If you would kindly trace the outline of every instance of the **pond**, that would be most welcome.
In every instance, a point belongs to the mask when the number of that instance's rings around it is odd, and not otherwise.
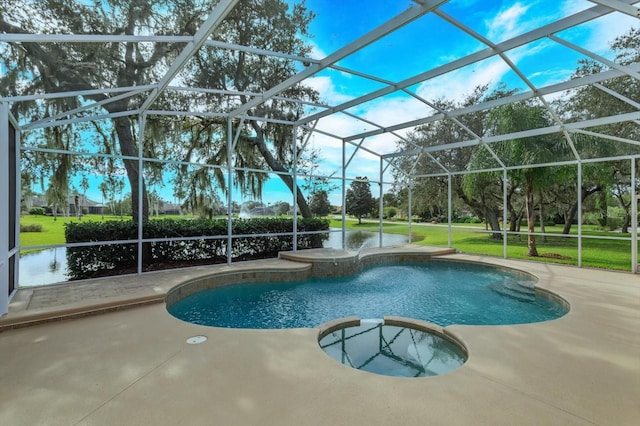
[[[346,233],[346,250],[360,250],[361,248],[378,247],[379,245],[379,233],[371,231],[347,230]],[[392,234],[382,233],[382,246],[390,246],[408,243],[408,235]],[[339,229],[332,229],[332,231],[329,235],[329,239],[322,244],[326,248],[331,248],[342,249],[342,234]]]
[[[67,281],[66,270],[66,248],[61,247],[20,255],[20,270],[19,287],[26,287],[44,285],[63,282]],[[377,232],[346,230],[346,245],[348,250],[357,250],[368,247],[376,247],[380,244]],[[335,228],[329,235],[329,240],[324,242],[324,248],[342,248],[342,234]],[[383,246],[397,245],[407,243],[409,238],[405,235],[383,234]]]
[[[67,280],[66,271],[66,248],[62,247],[58,248],[48,249],[32,253],[21,254],[19,266],[20,267],[19,284],[20,287],[26,287],[63,282]]]

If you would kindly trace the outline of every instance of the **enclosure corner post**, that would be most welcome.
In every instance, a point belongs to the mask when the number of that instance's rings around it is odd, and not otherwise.
[[[508,180],[508,176],[506,167],[503,171],[503,223],[502,227],[503,235],[503,258],[506,259],[508,258],[508,244],[507,221],[507,202]]]
[[[232,222],[233,218],[233,205],[232,207],[233,199],[232,193],[233,181],[233,153],[234,149],[233,136],[233,126],[231,117],[227,117],[227,178],[228,180],[227,187],[227,251],[226,255],[228,264],[232,264],[232,248],[233,240],[232,242],[233,224]],[[238,133],[241,131],[238,128]]]
[[[630,159],[631,165],[631,201],[632,199],[631,207],[632,211],[631,213],[632,219],[631,223],[632,259],[631,271],[634,273],[638,273],[638,228],[637,224],[638,208],[638,198],[636,190],[636,158]]]
[[[297,230],[298,226],[298,216],[297,212],[298,208],[297,195],[298,191],[297,176],[297,164],[298,160],[297,151],[297,127],[293,125],[292,132],[292,147],[293,159],[292,176],[293,184],[292,182],[293,206],[293,242],[292,247],[294,252],[297,251],[297,245],[298,234]]]
[[[452,177],[451,173],[447,173],[447,177],[448,205],[448,243],[447,247],[450,248],[452,247]]]

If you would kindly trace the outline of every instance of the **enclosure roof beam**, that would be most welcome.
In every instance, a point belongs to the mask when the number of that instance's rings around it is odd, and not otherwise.
[[[148,110],[147,115],[166,116],[173,116],[171,115],[189,117],[220,118],[226,119],[230,117],[225,113],[220,113],[201,111],[192,111],[194,110],[186,111],[164,110]],[[280,124],[291,125],[292,123],[286,120],[255,116],[243,115],[235,117],[236,119],[258,121]],[[221,122],[217,124],[224,124]]]
[[[55,115],[31,122],[24,126],[22,126],[22,130],[27,130],[39,127],[42,123],[54,122],[60,118],[70,116],[85,111],[102,106],[106,104],[114,102],[134,96],[150,89],[140,89],[107,98],[100,101],[93,102],[83,106],[59,113]]]
[[[320,60],[297,55],[290,54],[247,46],[231,43],[213,40],[208,40],[204,43],[207,46],[229,50],[246,52],[258,55],[275,57],[297,61],[297,62],[319,64]]]
[[[613,141],[626,143],[631,145],[640,146],[640,141],[632,140],[633,139],[624,138],[612,135],[609,135],[591,131],[589,131],[582,129],[573,129],[570,133],[578,133],[591,136],[598,137],[604,139],[612,140]]]
[[[341,113],[348,116],[371,125],[380,129],[384,129],[382,128],[384,127],[379,124],[364,118],[348,112],[346,111],[342,111]],[[399,139],[416,146],[414,142],[409,140],[403,136],[394,132],[391,132],[391,134]]]
[[[266,91],[261,96],[246,103],[231,113],[231,116],[242,114],[254,107],[264,102],[282,91],[299,83],[305,79],[330,66],[342,59],[371,44],[390,33],[419,18],[447,1],[448,0],[430,0],[418,7],[411,7],[363,36],[339,49],[323,59],[318,63],[311,64],[304,70]],[[322,117],[316,117],[313,119],[296,123],[296,125],[302,125]]]
[[[37,127],[40,128],[48,128],[56,126],[61,126],[69,124],[99,120],[103,120],[113,118],[136,115],[141,112],[138,110],[128,110],[126,111],[117,112],[106,114],[77,117],[69,119],[55,121],[43,123]]]
[[[342,141],[343,137],[330,132],[319,129],[306,125],[302,126],[301,127],[303,128],[329,137]]]
[[[606,93],[632,106],[635,108],[640,110],[640,103],[637,102],[621,94],[620,93],[598,83],[594,83],[593,86]]]
[[[158,86],[154,84],[152,85],[145,85],[97,89],[50,93],[4,97],[2,101],[9,102],[15,102],[32,101],[64,98],[82,96],[89,96],[98,94],[119,93],[140,90],[150,90]]]
[[[560,132],[564,129],[570,132],[579,129],[623,122],[640,119],[640,112],[633,112],[631,113],[621,114],[573,123],[567,123],[562,126],[557,125],[500,135],[486,137],[481,140],[477,139],[448,143],[421,148],[417,150],[412,150],[382,155],[382,157],[387,158],[406,155],[415,155],[420,152],[437,152],[445,150],[457,149],[477,145],[482,142],[489,144],[496,142],[556,133]]]
[[[182,69],[189,59],[191,59],[204,44],[208,38],[235,6],[239,0],[220,0],[202,25],[196,32],[192,41],[187,44],[183,49],[159,82],[158,85],[140,107],[140,111],[144,114],[150,107]]]
[[[588,0],[594,3],[599,4],[613,9],[620,12],[636,18],[640,17],[640,9],[630,4],[628,4],[618,0]]]
[[[475,112],[529,99],[538,96],[556,93],[609,79],[620,77],[623,73],[617,70],[609,70],[596,74],[591,74],[583,77],[562,82],[539,88],[536,93],[530,91],[516,94],[473,105],[446,113],[449,117],[458,116]],[[367,137],[386,132],[398,130],[440,120],[446,117],[440,113],[431,116],[402,123],[388,127],[383,130],[376,130],[353,135],[344,139],[358,139],[362,137]],[[640,63],[629,66],[632,70],[640,69]]]
[[[414,76],[404,80],[393,86],[389,86],[344,103],[328,111],[317,113],[299,120],[298,125],[330,114],[334,112],[350,108],[396,91],[422,82],[497,55],[499,53],[513,49],[545,37],[549,34],[561,31],[613,12],[610,8],[603,6],[595,6],[526,33],[497,44],[496,49],[488,48]],[[444,13],[438,10],[439,15]]]
[[[224,89],[216,89],[195,87],[179,86],[168,86],[166,90],[192,92],[206,94],[217,94],[227,96],[247,96],[256,97],[261,95],[259,92],[239,91]],[[289,98],[281,96],[274,96],[273,99],[294,103],[328,109],[326,108],[331,108],[331,105],[298,99]]]
[[[552,33],[547,37],[554,41],[580,53],[590,58],[599,62],[607,65],[612,68],[616,69],[636,79],[640,80],[640,73],[631,69],[627,66],[620,65],[615,62],[594,53],[588,50],[569,42],[554,35]]]
[[[545,163],[541,163],[525,165],[510,166],[506,167],[506,171],[515,170],[551,167],[564,166],[590,163],[594,163],[627,160],[640,158],[640,154],[636,154],[634,155],[624,155],[620,156],[596,158],[577,160],[569,160]],[[455,171],[448,173],[435,173],[414,175],[413,178],[421,178],[444,177],[450,175],[458,175],[475,174],[489,172],[501,172],[504,170],[500,168],[484,168],[482,169]]]
[[[37,34],[15,33],[0,33],[0,42],[15,43],[110,43],[141,42],[176,43],[188,43],[194,40],[194,36],[173,36],[141,35],[95,34]]]

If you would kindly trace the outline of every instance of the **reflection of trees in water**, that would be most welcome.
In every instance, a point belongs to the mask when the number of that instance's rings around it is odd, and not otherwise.
[[[367,232],[360,231],[356,231],[347,234],[346,243],[348,249],[359,249],[366,241],[374,236],[374,234]]]
[[[385,325],[381,322],[374,325],[368,324],[355,327],[347,327],[333,332],[320,340],[320,346],[335,359],[351,367],[381,374],[418,377],[438,375],[457,367],[465,362],[466,356],[455,344],[438,335],[428,332],[407,327]],[[404,367],[404,372],[398,374],[398,368]],[[332,346],[335,352],[327,351]]]
[[[359,250],[363,245],[366,247],[378,247],[379,236],[377,232],[365,231],[352,231],[346,234],[346,248],[349,250]],[[383,233],[383,245],[391,245],[402,244],[408,242],[408,236],[400,234],[387,234]],[[422,239],[424,237],[412,235],[412,241],[416,242]]]
[[[429,371],[429,365],[435,360],[448,364],[455,362],[463,362],[463,358],[454,345],[445,339],[430,333],[408,329],[404,330],[408,330],[411,335],[412,342],[407,352],[410,357],[415,359],[425,370]],[[422,359],[422,356],[426,353],[430,355],[429,360]],[[420,350],[419,346],[430,348],[426,352],[424,349]],[[412,345],[416,353],[414,353],[409,349]]]
[[[57,249],[54,249],[54,256],[48,266],[49,270],[49,272],[57,272],[60,268],[61,263],[57,261]]]

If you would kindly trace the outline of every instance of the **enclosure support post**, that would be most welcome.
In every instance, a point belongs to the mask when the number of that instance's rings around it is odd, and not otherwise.
[[[380,157],[379,181],[379,247],[383,247],[383,176],[384,172],[383,163],[383,159],[384,158]]]
[[[146,119],[146,114],[142,113],[138,118],[139,129],[138,130],[138,204],[137,208],[138,214],[138,218],[137,222],[138,230],[137,234],[138,240],[137,263],[137,273],[142,275],[143,257],[143,228],[144,224],[143,217],[143,184],[144,168],[143,160],[144,130]]]
[[[9,294],[9,301],[15,294],[19,286],[19,282],[20,270],[19,266],[20,256],[20,228],[21,206],[21,148],[21,132],[17,121],[8,108],[9,112],[9,119],[12,123],[14,131],[14,145],[15,155],[13,159],[10,157],[9,161],[14,161],[15,177],[14,194],[9,193],[9,207],[11,208],[13,203],[14,213],[14,238],[9,237],[9,251],[8,255],[9,259],[9,279],[14,281],[9,283],[9,290],[13,289]],[[11,154],[11,145],[9,148]],[[13,261],[13,269],[11,266]],[[11,143],[11,136],[9,140]]]
[[[631,245],[632,261],[631,270],[634,274],[638,272],[638,231],[637,227],[638,203],[638,198],[636,192],[636,169],[635,158],[630,158],[631,166],[631,198],[632,202],[631,207],[632,208],[631,217],[632,222],[631,225]]]
[[[578,267],[582,267],[582,163],[580,160],[578,163],[578,178],[577,191],[578,213]]]
[[[293,196],[293,252],[297,251],[297,240],[298,236],[297,229],[297,209],[298,205],[297,200],[297,193],[298,189],[297,180],[297,163],[298,159],[297,152],[297,127],[293,125],[292,134],[292,142],[293,164],[292,170],[293,186],[292,190]]]
[[[449,172],[447,176],[448,190],[448,248],[452,248],[452,176]]]
[[[507,179],[508,179],[506,167],[503,171],[503,223],[502,227],[503,235],[503,258],[506,259],[508,258],[508,243],[507,222],[507,189],[508,183]]]
[[[233,216],[233,198],[232,194],[233,180],[233,153],[234,149],[233,138],[233,129],[232,120],[229,116],[227,119],[227,182],[228,180],[227,189],[227,214],[228,218],[227,225],[227,248],[226,255],[228,264],[232,264],[232,238],[233,228],[232,224]]]
[[[346,163],[346,142],[342,139],[342,172],[341,176],[342,200],[341,214],[342,218],[341,234],[342,244],[342,250],[346,249]]]
[[[8,105],[4,103],[0,103],[0,173],[3,173],[0,177],[0,282],[0,316],[8,312],[9,298],[9,282],[10,278],[9,257],[9,233],[7,232],[9,228],[9,215],[10,209],[14,207],[9,205],[9,187],[10,183],[9,174],[9,110]]]
[[[408,206],[407,210],[408,220],[408,239],[409,243],[412,243],[412,185],[412,180],[411,180],[408,185]]]

